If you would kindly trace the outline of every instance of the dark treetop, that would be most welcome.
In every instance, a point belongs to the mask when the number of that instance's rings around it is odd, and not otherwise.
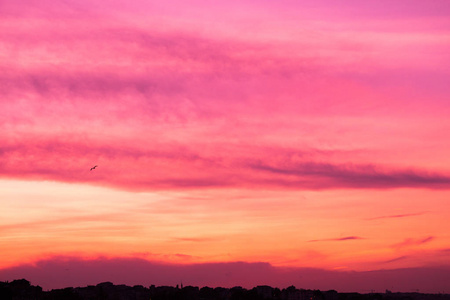
[[[160,286],[156,287],[153,285],[149,287],[138,285],[132,287],[124,285],[115,285],[109,282],[100,283],[95,286],[79,287],[74,288],[70,287],[62,289],[56,289],[49,291],[43,291],[41,287],[31,285],[26,279],[22,279],[9,282],[0,282],[0,300],[55,300],[59,299],[70,300],[82,300],[86,299],[93,300],[150,300],[263,300],[373,300],[450,300],[450,294],[422,294],[417,292],[413,293],[394,293],[387,291],[384,293],[370,293],[366,294],[354,293],[339,293],[333,290],[327,291],[298,289],[293,286],[283,289],[275,288],[268,286],[258,286],[251,289],[247,289],[240,287],[227,288],[215,287],[217,288],[204,287],[200,288],[191,286],[182,287]]]

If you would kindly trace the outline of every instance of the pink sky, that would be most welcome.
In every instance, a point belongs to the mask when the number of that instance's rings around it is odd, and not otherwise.
[[[450,287],[444,275],[450,268],[449,198],[450,194],[450,84],[450,5],[447,0],[425,1],[347,1],[338,5],[333,1],[132,1],[108,1],[108,5],[77,0],[63,1],[1,1],[0,6],[0,240],[0,280],[31,277],[45,287],[52,281],[43,275],[54,269],[38,267],[68,261],[74,265],[88,262],[100,275],[128,260],[185,269],[195,278],[193,266],[207,266],[205,271],[228,263],[231,269],[262,264],[273,269],[273,276],[264,277],[263,284],[282,285],[292,282],[303,288],[323,287],[311,280],[301,285],[295,272],[285,273],[279,281],[278,270],[318,270],[327,274],[330,289],[363,291],[361,283],[344,274],[397,271],[403,283],[388,287],[381,277],[363,277],[374,283],[373,289],[413,290],[417,288],[408,275],[426,274],[437,283],[422,288],[435,293]],[[60,285],[84,285],[78,275]],[[209,284],[226,285],[233,282],[218,278]],[[249,275],[259,279],[257,269],[248,269]],[[191,285],[206,283],[200,279]]]

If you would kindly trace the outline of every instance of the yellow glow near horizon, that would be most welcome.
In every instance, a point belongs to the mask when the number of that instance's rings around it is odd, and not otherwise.
[[[445,205],[450,192],[400,189],[380,191],[337,190],[316,192],[312,191],[295,191],[215,190],[139,193],[122,191],[85,185],[47,182],[0,180],[0,188],[3,196],[0,203],[4,209],[0,213],[0,238],[1,268],[56,255],[63,255],[87,257],[103,256],[110,257],[138,256],[151,260],[182,263],[232,261],[262,261],[282,266],[300,266],[324,268],[338,268],[343,267],[358,270],[366,270],[380,264],[387,268],[414,265],[429,264],[439,260],[439,255],[432,256],[449,245],[450,237],[446,229],[441,226],[450,216],[449,212],[433,209]],[[407,256],[411,259],[395,262],[394,258]]]

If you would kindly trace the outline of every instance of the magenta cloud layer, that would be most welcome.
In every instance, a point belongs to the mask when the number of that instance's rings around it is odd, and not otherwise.
[[[450,40],[447,32],[431,26],[423,32],[414,27],[399,26],[399,33],[388,30],[383,34],[351,28],[337,34],[325,25],[314,27],[311,22],[301,23],[306,27],[299,31],[289,22],[279,25],[274,31],[285,29],[293,38],[274,38],[270,30],[262,28],[261,34],[252,39],[234,38],[220,30],[216,36],[207,31],[193,32],[201,22],[183,28],[168,17],[158,27],[153,19],[148,26],[123,22],[110,16],[113,6],[100,16],[95,9],[89,14],[58,8],[54,17],[28,9],[21,13],[11,7],[1,28],[0,121],[2,140],[0,147],[0,175],[4,178],[41,179],[99,184],[134,190],[211,187],[250,187],[316,189],[339,188],[395,188],[399,187],[450,188],[450,174],[442,160],[448,161],[446,154],[450,107],[446,98],[450,90],[446,82],[449,70],[444,63],[448,58]],[[241,19],[232,29],[247,28],[248,24]],[[99,165],[98,169],[88,172],[93,165]],[[414,46],[417,51],[404,52]]]

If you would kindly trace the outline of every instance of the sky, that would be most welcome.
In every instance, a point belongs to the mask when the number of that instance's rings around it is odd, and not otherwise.
[[[450,117],[450,3],[446,0],[422,1],[247,0],[233,1],[180,0],[160,1],[2,0],[0,8],[0,280],[24,278],[47,289],[111,281],[116,283],[176,285],[182,280],[186,285],[249,286],[260,284],[366,292],[374,290],[449,292],[450,256]]]

